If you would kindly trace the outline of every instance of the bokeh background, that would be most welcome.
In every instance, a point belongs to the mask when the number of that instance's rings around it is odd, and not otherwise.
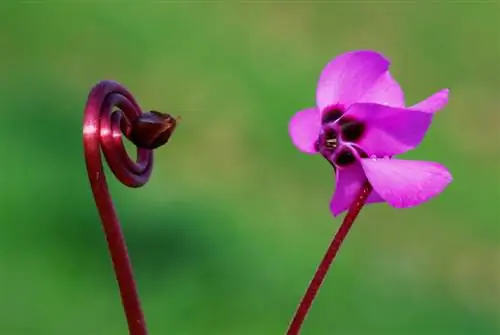
[[[110,176],[110,186],[125,230],[148,323],[151,334],[271,335],[284,333],[295,308],[341,219],[331,217],[327,206],[334,186],[331,168],[321,158],[302,155],[289,142],[287,122],[295,111],[313,105],[317,79],[324,65],[339,53],[356,49],[375,49],[392,59],[392,72],[405,90],[409,105],[449,86],[452,99],[446,109],[438,115],[423,145],[406,157],[440,161],[452,171],[455,181],[440,197],[416,209],[396,210],[382,204],[366,208],[351,232],[304,326],[303,334],[374,335],[500,335],[500,2],[473,1],[455,2],[289,2],[243,3],[78,1],[8,2],[0,4],[0,102],[3,116],[0,125],[1,172],[0,249],[0,335],[116,335],[127,333],[112,269],[84,167],[82,144],[82,113],[89,89],[101,79],[116,79],[133,92],[144,109],[156,109],[182,115],[183,121],[168,146],[155,152],[156,163],[150,183],[138,190],[127,189]]]

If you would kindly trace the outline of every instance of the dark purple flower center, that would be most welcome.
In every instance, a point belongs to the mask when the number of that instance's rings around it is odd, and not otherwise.
[[[328,108],[323,112],[322,119],[322,128],[316,143],[317,150],[331,163],[337,167],[345,167],[354,163],[360,157],[367,157],[366,153],[361,150],[358,146],[350,144],[355,144],[361,139],[365,132],[366,128],[365,124],[349,116],[343,116],[344,113],[342,108],[338,106],[333,106]]]
[[[345,117],[339,120],[339,124],[341,129],[342,139],[346,142],[355,142],[359,140],[363,135],[365,130],[365,126],[363,123],[356,120],[350,117]]]
[[[322,123],[323,125],[335,122],[336,121],[342,116],[344,112],[342,107],[338,106],[334,105],[336,106],[331,106],[326,108],[323,113],[322,118]]]
[[[334,150],[337,148],[338,144],[338,135],[334,128],[326,128],[323,133],[322,142],[322,146],[327,149],[330,150]]]
[[[357,158],[350,148],[346,147],[347,148],[342,148],[339,153],[335,156],[333,160],[336,165],[340,167],[344,167],[350,165],[355,162]]]

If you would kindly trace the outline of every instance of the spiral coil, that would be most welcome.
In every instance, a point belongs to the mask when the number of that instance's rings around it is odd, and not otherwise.
[[[101,149],[112,172],[119,181],[129,187],[140,187],[148,181],[153,167],[153,154],[152,150],[137,147],[137,161],[133,161],[129,156],[124,146],[122,134],[127,132],[126,127],[130,127],[142,113],[141,109],[132,95],[118,83],[110,81],[102,81],[91,90],[85,110],[84,125],[84,141],[87,163],[93,163],[90,169],[96,173],[91,179],[105,178],[102,173],[102,165],[100,154]],[[95,159],[89,159],[91,155]],[[98,162],[100,166],[95,166]]]
[[[129,187],[136,188],[146,184],[150,177],[153,165],[153,153],[151,149],[165,144],[175,128],[175,120],[170,115],[157,112],[142,113],[141,109],[131,93],[118,83],[111,81],[101,81],[91,90],[85,107],[83,127],[83,139],[86,164],[91,187],[105,233],[117,280],[130,334],[135,335],[146,335],[147,331],[125,242],[117,215],[112,202],[104,172],[101,154],[101,149],[106,161],[116,178],[123,184]],[[135,161],[130,158],[124,146],[123,139],[124,134],[137,146],[137,157]]]

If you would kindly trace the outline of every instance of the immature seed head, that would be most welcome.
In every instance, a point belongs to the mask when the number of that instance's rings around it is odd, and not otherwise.
[[[177,125],[178,120],[167,113],[163,113],[155,111],[149,111],[138,116],[134,123],[132,123],[128,138],[138,147],[148,149],[155,149],[167,143]]]

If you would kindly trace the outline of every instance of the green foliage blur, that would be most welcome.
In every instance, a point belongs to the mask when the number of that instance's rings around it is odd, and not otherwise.
[[[150,183],[139,189],[127,189],[109,175],[110,186],[127,237],[150,334],[283,335],[300,299],[341,219],[332,217],[327,207],[334,185],[331,168],[321,158],[300,154],[291,144],[286,126],[294,111],[314,105],[316,81],[324,65],[339,53],[357,49],[377,49],[392,60],[392,72],[405,90],[408,104],[413,104],[443,88],[451,88],[451,102],[437,117],[423,145],[405,157],[442,162],[453,172],[454,182],[440,197],[418,208],[397,211],[384,204],[365,208],[336,260],[305,324],[303,335],[500,335],[500,28],[500,2],[475,1],[453,2],[392,3],[383,1],[326,3],[300,2],[237,3],[96,1],[5,2],[0,7],[0,96],[1,114],[0,307],[0,335],[116,335],[128,333],[99,219],[90,190],[83,159],[82,136],[83,108],[90,88],[103,78],[117,80],[134,93],[142,107],[182,115],[182,122],[168,145],[155,152],[156,163]]]

